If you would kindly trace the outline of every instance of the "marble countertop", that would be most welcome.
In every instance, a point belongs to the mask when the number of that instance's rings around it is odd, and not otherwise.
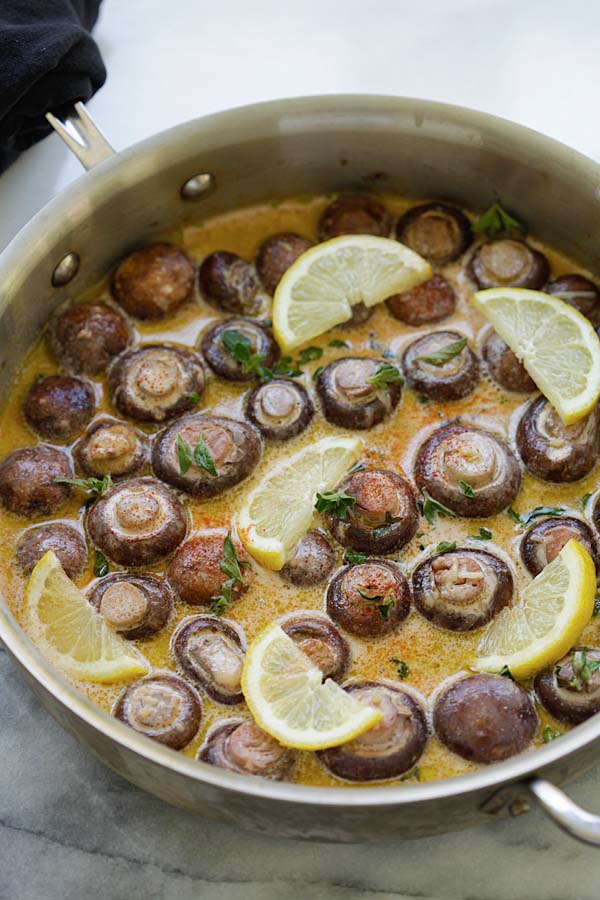
[[[600,5],[581,0],[433,0],[419,5],[405,0],[351,1],[307,0],[294,6],[271,0],[222,0],[215,8],[189,0],[105,0],[96,34],[109,70],[109,81],[89,107],[117,150],[172,124],[215,110],[273,97],[336,92],[368,92],[419,96],[484,109],[538,129],[600,159],[600,121],[596,113]],[[413,900],[598,900],[600,853],[565,836],[537,810],[516,820],[494,822],[466,832],[399,844],[339,846],[268,839],[182,813],[128,785],[85,751],[42,710],[0,650],[0,900],[344,900]],[[79,167],[55,136],[27,152],[0,180],[0,250],[43,203],[79,175]],[[600,767],[569,788],[571,797],[600,813]]]

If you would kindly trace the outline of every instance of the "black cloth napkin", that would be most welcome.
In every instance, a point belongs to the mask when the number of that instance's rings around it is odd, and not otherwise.
[[[89,33],[97,18],[101,0],[0,0],[0,172],[10,165],[19,153],[52,131],[44,116],[49,110],[59,116],[65,115],[77,100],[87,101],[105,82],[106,71],[97,46]]]

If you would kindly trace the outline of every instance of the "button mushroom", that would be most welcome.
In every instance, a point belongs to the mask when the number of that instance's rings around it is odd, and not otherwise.
[[[384,205],[377,198],[364,194],[348,194],[340,197],[328,205],[322,213],[318,226],[318,235],[321,242],[338,236],[350,234],[367,234],[385,237],[389,235],[391,224],[390,216]]]
[[[491,377],[502,387],[508,391],[526,393],[530,393],[536,389],[536,385],[521,362],[520,363],[516,355],[493,329],[483,344],[482,353]]]
[[[335,490],[353,498],[355,502],[341,513],[329,513],[328,523],[334,537],[344,546],[372,554],[389,553],[405,545],[415,534],[418,524],[418,508],[413,488],[408,480],[395,472],[383,469],[371,469],[352,473]]]
[[[187,528],[187,518],[185,510],[178,498],[162,484],[151,478],[138,478],[121,482],[96,501],[89,511],[87,517],[87,529],[92,543],[110,559],[123,566],[147,566],[173,553],[184,538]]]
[[[480,289],[505,286],[535,289],[540,289],[548,279],[550,269],[548,261],[542,253],[532,248],[523,241],[510,238],[497,238],[480,245],[470,260],[469,271]]]
[[[90,385],[74,377],[62,375],[50,375],[36,380],[30,388],[24,402],[23,411],[26,420],[33,430],[46,439],[68,443],[90,422],[95,410],[95,402],[94,391]]]
[[[458,400],[468,395],[476,386],[479,376],[479,365],[475,355],[466,342],[466,338],[457,331],[439,331],[421,337],[411,343],[404,352],[402,360],[404,372],[409,386],[416,392],[438,401]]]
[[[461,210],[446,204],[433,202],[412,207],[397,222],[396,232],[397,239],[434,264],[443,265],[458,258],[472,242],[473,237],[470,223]]]
[[[429,494],[433,499],[459,516],[470,517],[488,517],[496,514],[512,504],[520,490],[521,480],[521,470],[512,449],[504,442],[488,431],[455,423],[441,427],[430,436],[419,449],[415,465],[415,479],[419,488]]]
[[[171,345],[150,344],[123,354],[114,361],[110,367],[108,383],[112,401],[122,414],[142,422],[159,422],[193,409],[198,398],[193,396],[202,394],[205,384],[205,374],[198,354],[184,348]]]
[[[173,651],[179,666],[188,677],[203,687],[207,694],[218,703],[230,705],[242,702],[241,677],[245,651],[245,638],[236,624],[211,615],[201,615],[183,620],[173,637]]]
[[[325,418],[331,423],[345,428],[366,430],[381,422],[393,412],[400,400],[402,389],[402,379],[397,369],[393,380],[378,380],[377,373],[382,372],[384,365],[391,370],[396,368],[379,359],[367,357],[346,357],[328,364],[319,374],[316,385]]]
[[[82,303],[70,307],[60,313],[53,323],[50,336],[52,349],[54,354],[66,370],[75,374],[97,375],[105,371],[112,359],[125,350],[131,341],[131,332],[126,319],[121,313],[104,303]]]
[[[37,563],[49,550],[54,552],[69,578],[76,579],[81,575],[87,563],[88,557],[88,552],[85,540],[76,527],[62,522],[53,522],[27,529],[19,539],[16,549],[16,557],[18,565],[24,575],[29,576]]]
[[[386,300],[386,305],[390,313],[397,319],[410,326],[418,326],[438,322],[454,313],[456,305],[456,296],[454,290],[447,280],[437,273],[432,278],[409,290],[392,296]]]
[[[70,460],[66,454],[54,448],[41,445],[17,450],[8,455],[0,464],[0,500],[5,508],[11,512],[27,517],[46,516],[54,514],[68,499],[72,490],[69,484],[59,482],[58,479],[69,479],[75,477]]]
[[[279,348],[270,333],[256,321],[240,318],[230,318],[213,325],[203,336],[200,343],[200,349],[206,361],[215,374],[228,381],[237,382],[249,382],[255,380],[258,374],[258,365],[270,370],[279,357]],[[253,357],[256,365],[248,361]]]
[[[546,710],[559,721],[575,726],[586,720],[600,711],[600,648],[576,647],[556,664],[549,667],[538,674],[534,681],[534,688],[539,701]]]
[[[534,577],[548,564],[554,560],[569,540],[574,539],[578,541],[587,549],[594,561],[597,569],[600,568],[600,552],[597,539],[588,524],[582,520],[571,516],[563,516],[556,518],[549,518],[537,522],[526,531],[521,542],[520,549],[521,557],[525,566]]]
[[[132,253],[121,262],[114,273],[111,286],[113,297],[130,315],[142,320],[163,318],[173,313],[192,295],[195,278],[195,268],[183,250],[173,244],[165,243],[154,243]]]
[[[449,630],[463,632],[481,627],[510,602],[513,592],[513,578],[506,563],[492,554],[483,550],[462,548],[437,554],[418,565],[412,576],[413,597],[415,605],[424,617],[438,626]]]
[[[199,287],[204,298],[210,303],[223,311],[239,315],[251,315],[258,311],[260,305],[257,295],[259,283],[253,266],[234,253],[226,251],[216,251],[206,257],[199,269]]]
[[[315,664],[321,669],[324,679],[329,678],[339,681],[346,674],[350,661],[350,649],[348,644],[334,625],[325,616],[309,612],[299,612],[287,616],[280,621],[281,628]]]
[[[538,719],[534,705],[528,693],[511,679],[497,675],[477,674],[455,679],[441,691],[436,700],[433,712],[433,725],[436,735],[443,744],[458,755],[472,762],[487,764],[506,759],[524,750],[531,744],[538,725]]]
[[[230,574],[220,566],[225,557],[225,545],[228,539],[226,533],[220,529],[194,535],[180,547],[170,563],[167,574],[169,582],[181,600],[191,605],[209,605],[213,600],[221,595],[226,582],[233,580],[231,587],[231,599],[236,599],[247,590],[253,579],[253,573],[243,550],[229,539],[228,547],[230,556],[235,556],[240,568],[241,580],[232,578]]]
[[[304,587],[311,587],[325,581],[331,573],[335,565],[336,557],[335,551],[328,539],[321,531],[315,529],[308,532],[297,544],[291,556],[280,571],[281,576],[287,581],[297,586]]]
[[[540,396],[530,403],[523,414],[517,426],[516,439],[517,448],[524,464],[531,473],[542,480],[561,483],[576,481],[589,473],[596,463],[600,446],[600,410],[597,406],[593,412],[573,425],[565,426],[558,414],[544,397]]]
[[[345,744],[318,752],[319,757],[326,767],[336,776],[350,781],[364,782],[395,778],[410,770],[418,761],[424,751],[428,737],[426,715],[422,702],[409,690],[390,681],[353,681],[344,690],[364,704],[378,709],[382,715],[380,722],[360,736]]]
[[[152,467],[157,477],[192,496],[203,499],[218,496],[247,477],[258,463],[261,453],[261,442],[254,428],[246,423],[224,417],[198,414],[179,419],[156,436],[152,450]]]
[[[218,725],[210,731],[197,759],[237,773],[258,776],[275,780],[285,780],[291,777],[295,759],[295,752],[281,745],[254,722],[238,719]]]
[[[136,731],[158,742],[174,749],[179,750],[186,746],[197,733],[202,717],[202,706],[196,691],[182,679],[172,674],[156,674],[144,678],[128,686],[119,697],[114,708],[113,714]]]
[[[135,640],[155,635],[164,628],[168,621],[173,607],[173,595],[168,585],[160,577],[147,573],[138,575],[122,572],[103,577],[94,584],[88,595],[88,600],[103,617],[109,625],[129,640]]]
[[[300,256],[313,246],[312,242],[294,233],[285,232],[272,235],[265,240],[259,249],[256,259],[256,268],[263,285],[269,294],[273,295],[283,275]]]
[[[246,414],[249,419],[260,431],[266,439],[276,441],[286,441],[298,435],[307,428],[314,414],[314,407],[304,387],[290,379],[278,378],[255,387],[246,400]]]
[[[595,325],[600,325],[600,292],[595,284],[585,277],[579,274],[565,274],[551,281],[545,286],[545,292],[555,296],[571,305]]]
[[[410,591],[407,581],[398,565],[386,560],[371,560],[367,562],[342,568],[330,583],[326,592],[326,610],[331,619],[343,629],[358,637],[382,637],[397,629],[406,618],[410,609]]]
[[[111,419],[103,419],[93,423],[73,449],[73,456],[78,470],[89,476],[100,478],[110,474],[115,479],[139,474],[149,461],[147,438],[127,422]]]

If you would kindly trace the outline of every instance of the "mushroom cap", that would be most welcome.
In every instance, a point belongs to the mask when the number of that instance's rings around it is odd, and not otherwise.
[[[108,624],[129,640],[135,640],[154,635],[164,628],[169,619],[173,608],[174,598],[171,589],[163,579],[151,573],[137,574],[118,572],[98,579],[93,585],[88,594],[88,600],[103,616]]]
[[[85,382],[72,376],[55,374],[40,378],[31,385],[24,402],[23,409],[25,419],[32,429],[46,439],[69,443],[88,423],[95,412],[95,398],[93,388]]]
[[[92,424],[73,449],[73,456],[78,470],[89,476],[101,478],[109,473],[114,479],[139,474],[149,463],[149,448],[146,436],[129,423],[115,419],[104,418]]]
[[[468,269],[471,275],[481,289],[506,286],[533,289],[540,289],[548,279],[550,267],[546,257],[523,241],[512,238],[498,237],[480,245],[471,258]]]
[[[535,577],[549,563],[555,558],[569,540],[573,538],[579,541],[591,555],[598,571],[600,567],[600,550],[597,538],[588,524],[584,520],[569,516],[560,516],[537,521],[524,533],[520,547],[520,554],[523,562],[528,571]]]
[[[223,589],[223,585],[229,576],[221,569],[226,533],[222,528],[196,534],[179,547],[169,565],[167,576],[170,584],[181,601],[195,606],[210,604],[213,597],[218,596]],[[235,599],[248,589],[253,577],[253,570],[248,566],[242,566],[243,583],[236,581],[232,587],[232,598]],[[235,545],[237,557],[243,563],[248,563],[248,557],[241,547]]]
[[[275,780],[285,780],[290,778],[294,766],[296,755],[294,751],[284,747],[251,720],[238,719],[218,724],[210,730],[198,755],[199,760],[239,773],[263,777]]]
[[[270,236],[264,241],[259,249],[256,259],[256,268],[263,285],[269,294],[273,295],[284,274],[301,255],[313,246],[313,242],[292,232],[282,232]]]
[[[50,550],[54,552],[69,578],[76,579],[81,575],[87,563],[88,557],[88,550],[85,540],[77,528],[64,522],[51,522],[42,525],[31,527],[24,531],[19,539],[16,549],[16,557],[18,565],[24,575],[29,576],[39,560]]]
[[[199,269],[199,287],[204,298],[210,303],[223,311],[239,315],[249,315],[255,313],[260,305],[257,296],[259,284],[254,267],[236,254],[226,251],[215,251],[205,258]]]
[[[74,474],[69,457],[59,449],[42,445],[17,449],[9,454],[0,464],[0,500],[5,508],[11,512],[30,518],[54,514],[67,500],[73,491],[71,485],[57,482],[58,478],[73,478]]]
[[[596,464],[600,447],[600,410],[598,406],[586,417],[573,425],[565,426],[558,414],[543,395],[531,401],[518,423],[516,435],[517,449],[524,464],[531,473],[542,480],[559,483],[576,481],[588,474]]]
[[[391,218],[385,206],[376,198],[367,194],[347,194],[339,197],[327,206],[321,216],[318,226],[318,233],[319,241],[325,241],[337,236],[349,234],[367,234],[385,237],[389,235],[391,224]]]
[[[299,541],[292,555],[280,571],[280,575],[287,581],[299,587],[310,587],[324,582],[332,572],[336,561],[336,552],[324,533],[317,529],[312,529]]]
[[[173,652],[179,665],[186,675],[201,686],[212,699],[220,703],[230,705],[241,703],[243,699],[241,687],[241,676],[246,644],[244,634],[236,623],[211,615],[201,615],[184,619],[174,634],[172,641]]]
[[[62,365],[68,372],[93,376],[105,371],[111,360],[125,350],[131,341],[131,331],[127,320],[121,312],[106,304],[101,303],[79,303],[62,310],[53,321],[50,334],[52,351]]]
[[[173,313],[192,295],[195,279],[195,267],[182,249],[170,243],[160,242],[144,247],[128,255],[117,267],[113,275],[111,287],[113,297],[130,315],[143,320],[161,319]]]
[[[338,681],[345,676],[350,663],[350,648],[347,642],[332,622],[323,615],[310,611],[288,614],[279,623],[282,629],[298,646],[323,672],[323,678],[331,678]]]
[[[460,209],[443,203],[432,202],[411,207],[399,220],[396,227],[396,238],[435,264],[442,265],[459,257],[470,244],[473,238],[470,222]]]
[[[346,631],[355,636],[375,638],[384,636],[397,629],[406,618],[410,609],[410,592],[407,580],[398,565],[390,561],[377,559],[373,559],[368,562],[342,567],[329,584],[326,593],[326,611],[333,621]]]
[[[572,650],[556,664],[545,669],[535,677],[534,688],[539,701],[546,710],[559,721],[572,725],[578,725],[600,711],[600,671],[595,671],[587,681],[576,678],[577,673],[573,666],[574,653],[584,648],[578,647]],[[586,648],[586,661],[600,662],[600,648]]]
[[[276,378],[271,381],[257,385],[247,397],[245,406],[247,418],[255,425],[267,440],[286,441],[303,432],[309,425],[314,413],[314,408],[305,388],[290,378]]]
[[[393,295],[385,301],[388,311],[397,319],[410,326],[419,326],[438,322],[452,314],[456,306],[456,295],[450,283],[441,275],[437,274],[421,284],[400,294]]]
[[[437,352],[450,345],[459,341],[464,337],[461,333],[447,330],[435,332],[419,337],[406,348],[402,356],[403,369],[409,386],[416,392],[439,401],[458,400],[468,395],[475,387],[479,378],[479,364],[476,356],[467,344],[460,353],[438,366],[422,358]]]
[[[235,382],[251,382],[257,379],[256,372],[245,367],[232,354],[224,342],[225,333],[235,333],[249,341],[251,353],[262,357],[261,365],[270,370],[280,355],[280,350],[271,333],[257,321],[241,317],[234,317],[219,321],[208,329],[201,338],[200,349],[205,360],[214,373],[225,380]]]
[[[381,359],[366,357],[344,357],[330,363],[323,368],[317,379],[316,388],[325,418],[330,422],[341,427],[364,430],[378,424],[391,414],[398,404],[402,393],[402,385],[400,381],[378,387],[368,381],[385,361]]]
[[[160,673],[147,676],[126,687],[117,700],[113,712],[115,716],[138,732],[176,750],[180,750],[190,742],[197,732],[202,718],[202,707],[200,699],[194,689],[182,679],[170,673]]]
[[[496,331],[491,330],[482,346],[482,353],[492,378],[507,391],[525,393],[530,393],[536,390],[536,385],[521,362]]]

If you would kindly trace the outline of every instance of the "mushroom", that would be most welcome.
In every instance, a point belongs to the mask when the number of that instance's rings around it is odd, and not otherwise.
[[[320,530],[315,529],[307,532],[298,543],[289,559],[280,571],[281,576],[290,583],[300,587],[311,587],[325,581],[331,573],[335,565],[336,559],[336,552],[327,538]]]
[[[448,748],[462,757],[475,763],[488,764],[506,759],[526,749],[532,742],[538,723],[535,707],[528,693],[521,687],[509,678],[491,674],[477,674],[455,679],[441,691],[436,700],[433,712],[433,726],[438,739]]]
[[[432,202],[412,207],[399,219],[396,228],[397,239],[434,264],[443,265],[456,259],[465,251],[473,239],[470,222],[458,208],[443,203]]]
[[[417,532],[419,513],[413,487],[406,478],[392,471],[381,469],[368,469],[355,472],[341,482],[335,490],[354,498],[354,504],[344,509],[341,514],[329,513],[328,518],[329,528],[336,539],[344,546],[372,554],[389,553],[405,545]]]
[[[299,257],[313,246],[312,242],[292,232],[285,232],[272,235],[263,242],[256,257],[256,268],[263,285],[269,294],[273,295],[283,275]]]
[[[142,422],[160,422],[193,409],[205,385],[205,376],[201,361],[197,354],[185,348],[166,344],[150,344],[124,353],[113,362],[109,370],[108,384],[112,401],[122,414]]]
[[[247,477],[257,465],[261,454],[261,442],[254,428],[248,424],[226,417],[197,414],[181,418],[156,435],[152,450],[152,468],[158,478],[196,498],[206,499],[220,495]]]
[[[24,401],[23,411],[26,420],[33,430],[46,439],[68,443],[90,422],[95,410],[95,399],[92,387],[79,379],[64,375],[51,375],[37,379],[31,386]]]
[[[366,430],[381,422],[391,414],[398,404],[402,393],[402,380],[399,374],[397,380],[384,382],[379,386],[371,381],[386,363],[382,360],[368,357],[344,357],[325,366],[318,376],[316,386],[325,418],[331,423],[345,428]]]
[[[131,341],[131,333],[127,320],[120,312],[104,303],[80,303],[63,310],[56,318],[51,326],[50,339],[53,353],[67,371],[76,374],[97,375],[105,371],[112,359],[125,350]]]
[[[596,568],[600,569],[600,552],[597,539],[589,525],[582,520],[571,516],[562,516],[557,518],[548,518],[537,522],[526,531],[521,542],[520,550],[521,557],[525,566],[532,576],[536,576],[547,565],[554,560],[569,540],[574,539],[583,545],[593,558]]]
[[[161,319],[173,313],[192,295],[195,278],[195,268],[186,254],[177,246],[167,243],[154,243],[132,253],[119,264],[113,275],[111,288],[114,299],[132,316],[144,320]]]
[[[219,703],[230,705],[241,703],[243,699],[241,684],[241,676],[245,650],[245,639],[239,628],[235,623],[210,615],[201,615],[184,619],[173,636],[173,651],[178,664],[186,675],[201,686],[212,699]]]
[[[416,607],[423,616],[436,625],[445,629],[462,632],[477,629],[486,623],[504,607],[510,603],[513,592],[513,579],[507,564],[489,552],[477,549],[462,548],[437,554],[418,565],[412,576],[413,599]]]
[[[206,257],[199,269],[199,287],[204,298],[210,303],[225,312],[241,315],[251,315],[258,311],[260,305],[257,295],[259,283],[253,267],[236,254],[226,251],[216,251]]]
[[[164,580],[155,575],[148,573],[136,575],[121,571],[99,579],[93,586],[88,595],[88,599],[92,606],[102,615],[109,625],[130,641],[152,636],[161,631],[168,622],[173,606],[174,598],[171,590]]]
[[[587,475],[595,466],[600,448],[600,410],[597,406],[588,416],[571,425],[565,425],[545,397],[539,396],[530,403],[519,421],[516,434],[516,444],[523,463],[530,472],[542,480],[561,483],[575,481]]]
[[[402,293],[391,296],[386,301],[386,305],[390,313],[397,319],[410,326],[418,326],[434,323],[448,317],[454,313],[456,305],[456,295],[448,281],[436,273],[433,277],[417,286]]]
[[[168,580],[180,600],[191,605],[209,605],[213,599],[221,595],[226,581],[231,581],[231,576],[221,568],[225,550],[226,534],[223,530],[214,530],[194,535],[182,545],[172,559],[167,572]],[[237,545],[232,545],[241,568],[242,582],[236,579],[231,587],[231,599],[236,599],[247,590],[253,578],[253,571],[248,565],[248,559],[244,551]]]
[[[19,539],[16,549],[16,557],[18,565],[24,575],[29,576],[37,563],[48,551],[53,551],[69,578],[75,580],[81,575],[85,568],[88,558],[88,552],[86,542],[76,527],[62,522],[52,522],[27,529]]]
[[[329,584],[326,593],[326,611],[334,622],[349,633],[358,637],[382,637],[397,629],[406,618],[410,609],[410,590],[405,577],[397,563],[378,559],[342,568]]]
[[[62,480],[74,478],[72,466],[68,456],[57,449],[42,445],[15,450],[0,463],[0,500],[5,508],[11,512],[27,517],[46,516],[54,514],[68,499],[72,491],[71,486]]]
[[[175,494],[154,479],[146,477],[120,482],[96,501],[87,513],[87,530],[93,544],[110,559],[123,566],[145,566],[150,565],[171,554],[184,539],[187,528],[187,517],[185,509]]]
[[[322,213],[318,226],[318,235],[321,242],[338,236],[350,234],[366,234],[387,237],[390,231],[391,221],[390,216],[384,205],[375,197],[365,194],[350,194],[341,196],[328,205]]]
[[[482,353],[491,377],[502,387],[508,391],[530,393],[536,389],[535,383],[515,354],[493,329],[487,337],[482,348]]]
[[[77,469],[89,476],[101,478],[108,474],[114,478],[120,478],[139,474],[146,466],[149,460],[148,443],[145,435],[126,422],[113,419],[104,418],[93,423],[74,447],[73,454]]]
[[[126,687],[117,700],[112,714],[139,733],[151,738],[164,745],[179,750],[188,745],[198,731],[202,716],[202,706],[196,691],[182,679],[170,673],[162,673],[148,676]]]
[[[291,776],[295,760],[295,752],[284,747],[252,721],[238,719],[216,725],[208,734],[205,742],[198,755],[199,760],[242,774],[253,775],[276,780],[285,780]]]
[[[496,287],[516,287],[534,289],[540,289],[548,279],[550,269],[548,261],[542,253],[532,248],[523,241],[511,238],[496,238],[480,245],[471,258],[468,271],[481,289]]]
[[[257,379],[257,369],[235,357],[235,352],[231,347],[232,343],[249,356],[255,356],[260,366],[270,370],[279,357],[279,348],[268,330],[255,321],[238,317],[220,321],[207,330],[201,339],[200,348],[206,361],[215,374],[228,381],[237,382],[249,382]]]
[[[570,651],[562,660],[538,673],[534,681],[534,689],[539,701],[546,710],[559,721],[572,725],[578,725],[600,711],[600,648],[577,647]]]
[[[324,616],[307,611],[290,614],[280,621],[281,628],[315,664],[321,669],[324,679],[331,678],[337,681],[341,680],[347,672],[350,662],[350,649],[348,644],[334,625]]]
[[[459,516],[470,517],[488,517],[496,514],[512,504],[520,490],[521,480],[521,470],[512,449],[504,442],[490,432],[477,428],[455,423],[440,427],[423,443],[418,452],[415,465],[415,479],[419,488],[429,494],[433,499]]]
[[[425,748],[428,736],[425,710],[422,702],[409,690],[391,681],[386,680],[350,682],[344,689],[360,702],[379,710],[382,717],[378,724],[358,737],[343,745],[320,751],[319,758],[334,775],[347,780],[360,782],[382,780],[397,777],[408,771],[417,763]]]
[[[576,309],[595,325],[600,325],[600,292],[595,284],[585,277],[579,274],[565,274],[549,282],[544,289],[546,293],[556,296]]]
[[[288,378],[278,378],[255,387],[246,400],[246,415],[266,439],[276,441],[286,441],[296,436],[305,430],[311,422],[314,412],[314,407],[304,387]]]
[[[479,366],[476,356],[467,344],[463,335],[455,331],[438,331],[421,337],[412,342],[404,351],[402,360],[404,372],[409,385],[414,391],[437,401],[448,401],[461,399],[473,391],[479,378]]]

